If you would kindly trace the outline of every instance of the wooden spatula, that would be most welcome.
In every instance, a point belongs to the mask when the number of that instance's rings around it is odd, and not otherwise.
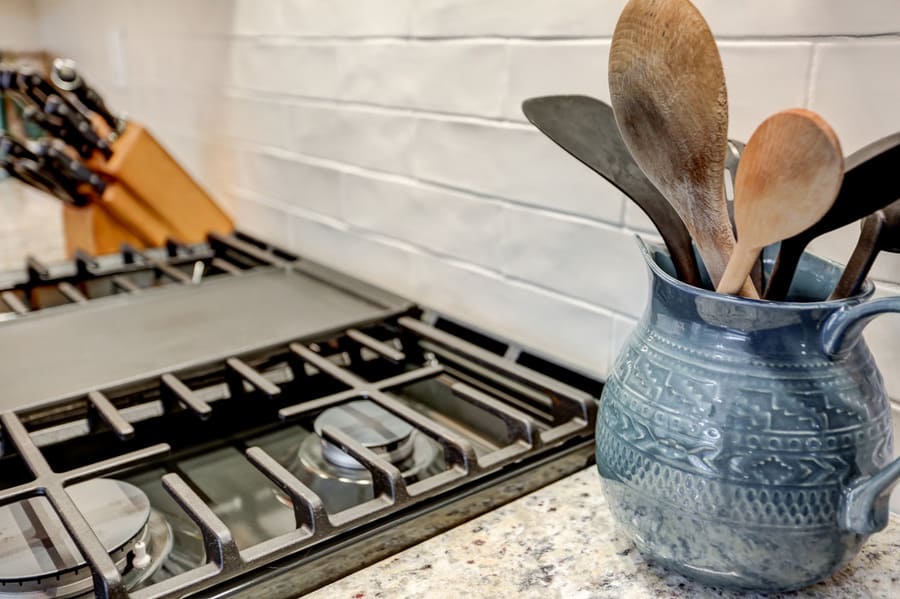
[[[688,0],[631,0],[621,14],[613,36],[609,62],[609,83],[613,109],[623,139],[641,169],[677,211],[694,240],[715,285],[720,281],[734,244],[734,239],[724,198],[724,179],[728,117],[727,94],[721,61],[713,36],[699,11]],[[752,284],[747,280],[745,292],[752,295]]]
[[[727,268],[717,288],[720,293],[734,294],[738,292],[764,246],[783,240],[806,229],[819,220],[833,204],[843,178],[843,158],[839,142],[831,127],[818,114],[802,109],[792,109],[775,114],[764,121],[751,136],[742,155],[735,183],[735,219],[737,230],[737,242]]]

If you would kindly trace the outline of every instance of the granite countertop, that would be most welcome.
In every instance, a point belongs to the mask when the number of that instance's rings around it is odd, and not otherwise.
[[[617,535],[599,487],[599,476],[593,467],[566,478],[307,595],[311,599],[357,599],[443,597],[498,598],[519,597],[558,597],[567,599],[664,597],[668,598],[761,597],[765,595],[733,593],[696,584],[661,567],[647,563],[629,543]],[[873,598],[896,599],[900,596],[900,518],[893,516],[888,529],[871,537],[853,563],[830,580],[799,592],[764,596],[768,597]]]

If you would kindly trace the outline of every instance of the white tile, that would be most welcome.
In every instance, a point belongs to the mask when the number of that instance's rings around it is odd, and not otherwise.
[[[272,92],[302,97],[335,98],[337,75],[337,50],[335,45],[324,43],[298,43],[260,38],[235,40],[229,44],[229,56],[223,58],[229,68],[225,80],[234,87],[250,90]]]
[[[247,35],[276,34],[281,31],[281,2],[260,2],[256,0],[191,0],[187,2],[180,0],[132,0],[131,4],[134,8],[134,25],[142,30],[158,34],[203,36],[236,34]]]
[[[634,330],[637,321],[633,319],[616,316],[612,318],[612,332],[610,342],[610,357],[609,370],[612,372],[616,359],[623,350],[628,339]]]
[[[900,111],[896,110],[900,102],[900,82],[891,75],[900,61],[900,40],[886,39],[882,40],[844,40],[817,44],[813,77],[810,108],[818,112],[831,123],[840,138],[844,153],[848,154],[871,142],[900,130]]]
[[[289,248],[304,257],[331,267],[381,287],[404,297],[410,297],[413,287],[411,256],[409,249],[385,239],[351,230],[337,221],[328,221],[310,218],[297,214],[289,214],[288,218],[291,231]]]
[[[607,182],[574,159],[532,127],[436,118],[421,118],[411,156],[412,174],[421,179],[561,211],[584,215],[608,222],[618,222],[621,217],[622,195]]]
[[[864,335],[875,357],[878,366],[882,374],[889,395],[897,400],[900,400],[900,369],[896,368],[900,361],[900,345],[897,341],[900,337],[900,314],[884,314],[876,318],[865,330]],[[900,295],[900,287],[885,285],[880,285],[876,292],[876,298]]]
[[[291,241],[289,225],[290,221],[285,208],[262,202],[257,199],[246,196],[231,196],[230,204],[231,213],[238,229],[249,233],[274,244],[285,247],[289,245]]]
[[[284,0],[284,31],[285,35],[317,37],[404,36],[408,33],[409,10],[410,0],[367,0],[363,2],[356,0]]]
[[[632,201],[628,198],[624,198],[624,225],[630,230],[642,233],[647,233],[658,236],[658,232],[653,223],[645,213]]]
[[[282,102],[268,99],[230,94],[223,99],[223,107],[222,134],[238,140],[284,149],[290,147],[290,116],[289,107]]]
[[[430,251],[495,269],[499,268],[499,251],[502,226],[502,208],[499,202],[428,186],[397,178],[377,178],[361,175],[345,174],[341,202],[343,219],[354,226],[409,242]]]
[[[719,43],[728,92],[729,114],[729,137],[746,142],[752,133],[761,122],[770,115],[781,110],[805,106],[812,49],[812,44],[805,42],[768,42],[728,41]]]
[[[39,17],[35,2],[31,0],[5,0],[0,11],[0,37],[3,41],[3,47],[4,51],[19,50],[32,51],[41,48],[39,32]]]
[[[499,277],[490,271],[447,261],[428,255],[418,255],[414,260],[415,283],[414,300],[449,316],[517,342],[593,376],[606,377],[612,324],[609,315],[581,303],[567,301],[536,288]]]
[[[337,215],[340,211],[339,203],[340,173],[334,170],[301,162],[283,154],[243,151],[239,157],[240,180],[242,188],[270,202],[278,202],[328,215]]]
[[[526,121],[521,109],[523,100],[536,96],[566,94],[585,94],[609,102],[608,69],[609,41],[570,42],[516,42],[510,44],[509,90],[504,105],[504,116],[509,119]]]
[[[715,36],[760,37],[842,35],[873,35],[900,31],[900,14],[895,0],[867,0],[864,5],[843,0],[795,0],[766,3],[764,7],[755,2],[723,2],[719,0],[695,0],[695,4],[707,20]]]
[[[415,134],[416,122],[410,115],[393,111],[325,104],[302,103],[290,107],[291,147],[297,152],[342,162],[352,165],[401,174],[409,172],[409,151]]]
[[[341,45],[339,53],[339,95],[341,99],[386,106],[401,107],[449,113],[494,117],[499,115],[505,91],[507,57],[505,44],[496,42],[471,41],[459,42],[452,41],[427,43],[417,42],[375,41],[371,42]]]
[[[573,0],[524,2],[520,0],[416,0],[413,4],[411,32],[417,36],[496,36],[551,37],[610,36],[626,0]]]
[[[647,273],[633,233],[568,217],[560,217],[547,212],[510,206],[505,213],[506,221],[502,244],[503,273],[518,279],[631,316],[638,316],[642,313],[647,294]]]

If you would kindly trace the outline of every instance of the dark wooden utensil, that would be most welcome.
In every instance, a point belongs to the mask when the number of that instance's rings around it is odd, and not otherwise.
[[[860,236],[857,244],[834,290],[828,298],[830,300],[847,298],[859,292],[886,237],[886,218],[884,210],[878,210],[862,220]]]
[[[669,203],[647,178],[632,157],[621,137],[611,107],[595,98],[579,95],[534,97],[522,103],[523,114],[544,134],[574,157],[608,181],[630,198],[651,220],[662,238],[671,256],[679,279],[691,285],[700,286],[699,270],[692,249],[690,236],[681,219]]]
[[[831,208],[822,219],[808,229],[782,242],[765,294],[766,299],[783,300],[787,294],[801,255],[809,243],[817,237],[858,220],[892,203],[900,197],[900,178],[897,174],[900,163],[900,131],[868,145],[849,156],[845,161],[845,174],[839,194]]]

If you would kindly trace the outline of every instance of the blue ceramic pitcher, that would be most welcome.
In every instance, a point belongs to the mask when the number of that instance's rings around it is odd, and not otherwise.
[[[603,393],[597,422],[596,455],[605,497],[622,531],[652,560],[711,585],[776,592],[800,588],[829,577],[853,558],[869,535],[887,526],[889,492],[900,476],[900,459],[893,461],[890,407],[881,376],[861,335],[864,326],[879,313],[900,312],[900,297],[869,301],[874,289],[869,282],[860,295],[841,301],[825,301],[841,273],[836,265],[810,255],[803,256],[790,296],[806,301],[770,302],[732,297],[689,286],[671,276],[674,270],[665,248],[640,242],[651,278],[649,305],[617,360]]]

